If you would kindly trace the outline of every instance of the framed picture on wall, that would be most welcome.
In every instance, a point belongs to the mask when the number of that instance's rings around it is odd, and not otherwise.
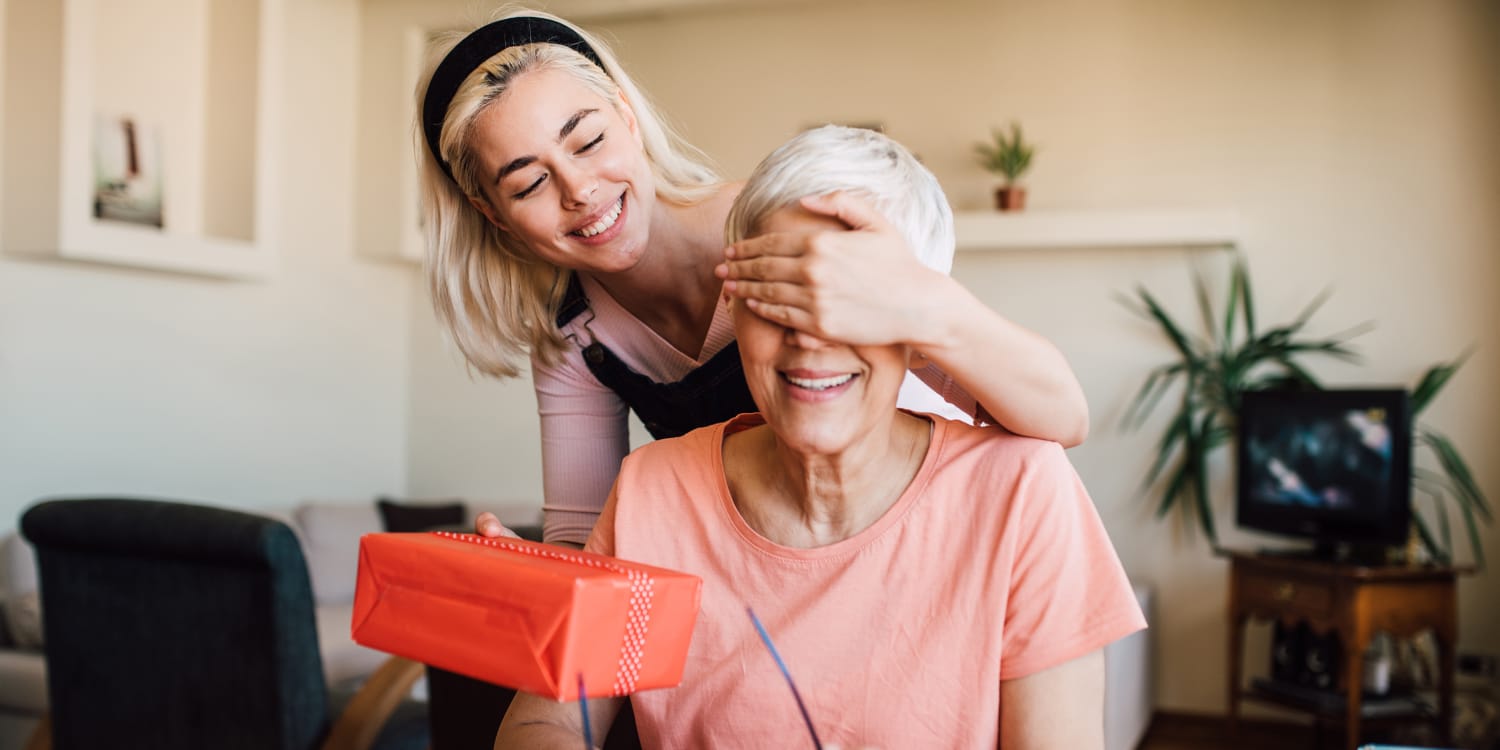
[[[93,215],[99,220],[124,222],[162,228],[162,170],[158,129],[154,125],[140,123],[131,115],[95,115],[93,135],[93,168],[94,172]]]

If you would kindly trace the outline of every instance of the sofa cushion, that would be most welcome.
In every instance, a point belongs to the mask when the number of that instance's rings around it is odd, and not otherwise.
[[[17,533],[12,531],[0,538],[0,600],[28,593],[37,590],[37,577],[34,554],[31,545]]]
[[[359,682],[376,670],[389,657],[385,653],[360,645],[353,641],[351,633],[353,604],[317,606],[315,613],[321,656],[325,673],[325,681],[333,688],[343,687]]]
[[[45,657],[39,652],[0,650],[0,712],[39,715],[45,712],[48,705]]]
[[[8,597],[4,602],[4,617],[7,629],[16,648],[27,650],[40,650],[43,645],[43,633],[39,592],[34,590],[25,594]]]
[[[383,531],[380,517],[372,501],[364,500],[345,502],[323,501],[306,502],[296,508],[294,514],[308,568],[315,599],[318,605],[352,603],[357,572],[359,540],[364,534]]]
[[[463,526],[467,521],[466,505],[460,500],[442,500],[404,501],[382,496],[376,501],[385,532],[419,532],[441,527]]]
[[[13,530],[0,537],[0,647],[40,648],[41,642],[39,607],[36,599],[37,583],[34,555],[30,544]],[[19,626],[11,625],[12,617],[19,622]]]

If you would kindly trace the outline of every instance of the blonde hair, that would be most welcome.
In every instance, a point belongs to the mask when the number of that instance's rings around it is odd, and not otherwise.
[[[883,134],[867,129],[828,125],[795,135],[759,163],[736,198],[726,221],[726,238],[729,244],[757,233],[769,215],[805,197],[841,191],[864,197],[899,231],[922,264],[946,274],[951,271],[955,245],[954,223],[951,208],[937,179],[905,147]]]
[[[568,25],[582,37],[602,61],[604,70],[567,46],[550,43],[527,44],[503,49],[469,73],[447,107],[438,147],[453,174],[452,179],[428,148],[418,114],[414,137],[420,163],[421,200],[427,250],[425,271],[437,317],[471,366],[492,377],[513,377],[520,373],[519,360],[529,354],[547,363],[555,362],[567,345],[554,318],[572,272],[539,259],[521,242],[494,227],[469,201],[470,194],[484,200],[471,143],[474,122],[519,74],[540,70],[562,70],[606,100],[622,100],[634,112],[647,160],[655,178],[657,199],[686,206],[707,199],[723,180],[704,154],[681,138],[661,117],[600,40],[556,16],[532,10],[516,10],[496,17],[533,16]],[[467,33],[445,33],[434,42],[416,92],[417,110],[421,113],[427,89],[438,64]]]

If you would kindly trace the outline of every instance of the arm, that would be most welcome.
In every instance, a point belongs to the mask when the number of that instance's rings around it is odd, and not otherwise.
[[[1102,749],[1104,745],[1103,715],[1104,707],[1104,659],[1102,650],[1095,650],[1081,657],[1027,676],[1001,682],[1000,745],[1008,750],[1039,750],[1053,748],[1060,750]]]
[[[517,692],[498,730],[494,745],[495,750],[522,749],[526,750],[556,748],[563,750],[576,750],[582,743],[584,735],[580,708],[578,702],[560,703],[526,693]],[[588,704],[591,733],[597,747],[602,745],[622,705],[623,698],[589,700]]]
[[[578,548],[583,544],[602,510],[623,458],[629,451],[627,408],[619,397],[592,377],[577,352],[569,352],[563,362],[552,368],[533,362],[532,375],[540,419],[546,541]],[[491,513],[478,516],[475,529],[484,536],[501,536],[507,531]]]
[[[867,204],[852,196],[837,194],[802,201],[807,210],[839,218],[851,231],[798,234],[769,234],[737,243],[726,250],[727,261],[717,269],[728,293],[745,301],[752,311],[788,326],[846,343],[876,345],[900,342],[910,345],[979,402],[981,413],[1012,432],[1057,441],[1067,447],[1081,443],[1088,431],[1087,401],[1069,364],[1053,343],[994,312],[953,278],[920,264],[898,232]]]

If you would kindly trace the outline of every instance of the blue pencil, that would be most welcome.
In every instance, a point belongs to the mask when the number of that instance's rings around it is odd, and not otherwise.
[[[585,741],[586,750],[593,750],[594,744],[592,740],[592,733],[583,676],[582,672],[578,672],[578,688],[579,702],[582,718],[583,733]]]
[[[786,665],[772,642],[768,633],[751,608],[747,606],[747,612],[762,641],[770,652],[775,662],[784,676],[810,733],[816,750],[822,750],[823,746],[813,725],[810,715]]]

